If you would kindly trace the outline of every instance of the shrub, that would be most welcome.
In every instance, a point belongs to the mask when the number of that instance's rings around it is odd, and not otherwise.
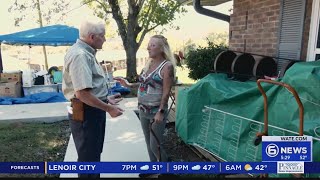
[[[214,62],[218,54],[222,51],[228,48],[223,44],[218,45],[211,43],[213,42],[208,42],[208,46],[206,47],[198,47],[197,49],[191,50],[188,53],[186,59],[186,64],[190,71],[188,76],[192,79],[197,80],[202,78],[209,74],[214,68]]]

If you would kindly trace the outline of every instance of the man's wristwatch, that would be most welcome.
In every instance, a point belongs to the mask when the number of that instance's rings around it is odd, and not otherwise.
[[[166,112],[164,111],[166,110],[159,108],[158,112],[162,113]]]

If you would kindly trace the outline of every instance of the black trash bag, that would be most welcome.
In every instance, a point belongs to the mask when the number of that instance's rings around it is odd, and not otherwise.
[[[34,86],[35,85],[44,85],[44,76],[39,76],[35,78]]]

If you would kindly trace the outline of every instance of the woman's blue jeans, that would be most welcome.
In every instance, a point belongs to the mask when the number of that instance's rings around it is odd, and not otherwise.
[[[168,158],[166,153],[163,147],[164,137],[164,133],[166,122],[165,118],[161,123],[154,122],[152,125],[152,128],[155,134],[158,138],[160,142],[160,145],[161,159],[158,159],[159,157],[158,143],[153,135],[150,130],[150,125],[155,115],[154,113],[148,113],[141,110],[139,112],[139,116],[146,143],[149,156],[151,162],[155,162],[160,161],[164,162],[168,161]],[[166,110],[164,114],[167,114],[167,110]]]

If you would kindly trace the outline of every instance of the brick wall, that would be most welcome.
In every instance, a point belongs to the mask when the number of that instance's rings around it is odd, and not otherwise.
[[[233,13],[230,19],[230,35],[229,46],[231,50],[242,51],[258,54],[272,56],[277,56],[278,42],[280,5],[280,0],[234,0]]]
[[[313,0],[310,0],[306,1],[306,11],[304,25],[303,34],[302,45],[301,60],[306,60],[308,45],[309,36],[310,28],[311,19],[312,7]]]

